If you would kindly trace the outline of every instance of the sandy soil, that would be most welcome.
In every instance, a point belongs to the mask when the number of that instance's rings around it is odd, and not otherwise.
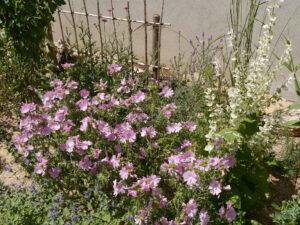
[[[30,179],[26,178],[25,173],[21,168],[15,161],[12,155],[7,151],[7,147],[5,142],[3,139],[7,138],[12,137],[13,141],[17,136],[19,134],[18,131],[18,126],[16,121],[16,117],[10,112],[5,112],[7,113],[2,113],[0,116],[0,128],[4,130],[8,134],[6,137],[2,137],[0,140],[0,180],[3,184],[8,185],[14,184],[19,185],[23,183],[28,186],[31,182]]]

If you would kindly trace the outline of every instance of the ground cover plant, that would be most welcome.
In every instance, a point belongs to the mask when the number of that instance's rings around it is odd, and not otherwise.
[[[211,51],[212,40],[208,40],[208,49],[203,44],[205,40],[197,40],[203,54],[194,53],[191,62],[190,73],[198,72],[199,77],[188,82],[175,76],[164,80],[157,81],[149,78],[148,71],[133,74],[128,62],[129,55],[127,51],[120,51],[119,60],[114,60],[113,52],[101,64],[93,53],[93,43],[89,41],[82,58],[62,65],[63,71],[49,83],[49,87],[40,94],[41,104],[30,102],[23,103],[19,110],[21,115],[19,127],[21,133],[10,145],[10,151],[35,183],[29,187],[10,187],[1,185],[0,206],[0,222],[6,224],[201,224],[248,224],[245,212],[261,205],[268,190],[268,178],[265,166],[266,157],[276,137],[276,126],[281,116],[277,113],[265,115],[264,110],[279,98],[280,89],[269,98],[271,82],[290,59],[291,43],[287,42],[286,49],[279,60],[277,68],[270,69],[272,53],[271,46],[278,4],[268,0],[267,17],[255,54],[243,54],[240,45],[244,32],[240,34],[234,29],[225,36],[226,41],[217,40],[220,46]],[[223,51],[225,47],[231,49],[232,53],[229,58],[225,58]],[[231,76],[225,76],[230,63]]]

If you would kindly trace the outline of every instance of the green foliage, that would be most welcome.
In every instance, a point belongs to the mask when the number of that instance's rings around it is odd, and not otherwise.
[[[52,15],[58,7],[64,4],[66,2],[63,0],[34,0],[30,1],[18,0],[2,0],[0,3],[0,29],[4,29],[5,34],[9,42],[11,42],[13,46],[15,51],[23,57],[28,58],[33,58],[37,61],[39,59],[41,50],[41,43],[45,40],[47,33],[47,28],[50,22],[54,20],[53,15]]]
[[[293,180],[294,179],[296,175],[296,171],[298,166],[298,162],[300,158],[300,142],[295,140],[293,137],[288,137],[290,136],[286,135],[285,144],[285,150],[281,164],[286,174],[290,176]]]
[[[274,223],[281,225],[283,224],[288,225],[296,225],[300,224],[300,191],[298,191],[297,195],[293,195],[291,200],[287,201],[284,201],[283,200],[281,208],[276,205],[274,205],[275,209],[278,210],[278,211],[271,215],[272,218]]]
[[[85,199],[81,200],[74,198],[65,199],[63,196],[54,192],[50,189],[44,189],[41,187],[33,184],[29,187],[21,185],[12,185],[11,187],[0,184],[1,195],[0,196],[0,223],[9,225],[18,224],[26,225],[53,224],[118,224],[119,221],[113,219],[114,210],[112,207],[112,201],[107,198],[107,196],[99,190],[98,186],[93,187],[85,192]],[[92,202],[93,206],[89,203]]]

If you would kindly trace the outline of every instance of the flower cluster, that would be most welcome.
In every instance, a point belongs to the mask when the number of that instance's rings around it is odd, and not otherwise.
[[[174,197],[170,196],[166,182],[171,179],[179,180],[182,186],[188,190],[197,189],[212,196],[220,196],[223,190],[230,190],[230,186],[223,184],[224,175],[234,164],[234,158],[230,156],[207,158],[196,156],[197,149],[189,137],[198,128],[194,121],[176,121],[174,115],[178,108],[172,100],[174,92],[169,86],[165,86],[160,93],[150,90],[138,90],[134,78],[130,77],[121,79],[120,87],[114,88],[115,92],[110,93],[105,82],[101,80],[100,84],[95,86],[97,91],[92,95],[90,91],[84,89],[77,91],[78,83],[69,79],[65,83],[57,79],[51,82],[52,91],[48,91],[42,96],[44,105],[40,110],[34,103],[24,104],[21,109],[24,119],[20,121],[21,135],[17,137],[14,143],[20,154],[32,160],[30,164],[35,174],[36,180],[46,178],[55,183],[59,182],[62,188],[68,188],[68,183],[75,179],[77,184],[84,186],[91,175],[95,178],[100,174],[107,176],[106,190],[111,190],[111,198],[131,199],[140,202],[140,210],[132,211],[136,224],[142,224],[153,221],[157,224],[190,224],[195,221],[194,216],[198,215],[198,221],[206,225],[210,219],[208,208],[198,209],[200,203],[193,199],[186,204],[182,204],[182,212],[168,222],[167,215],[158,217],[156,210],[168,211],[168,204]],[[160,101],[153,118],[148,105],[154,94]],[[111,65],[110,70],[118,71],[122,68]],[[148,168],[144,165],[149,163],[153,164]],[[172,142],[168,141],[173,137],[177,137]],[[86,193],[82,196],[86,199]]]

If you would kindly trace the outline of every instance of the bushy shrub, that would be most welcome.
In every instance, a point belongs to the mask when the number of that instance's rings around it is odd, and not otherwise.
[[[45,93],[43,97],[44,105],[40,110],[34,103],[24,104],[21,109],[24,118],[20,123],[22,134],[15,140],[15,146],[25,160],[24,167],[38,181],[49,180],[45,185],[63,193],[66,197],[71,195],[84,199],[85,191],[99,183],[101,191],[114,201],[115,219],[128,220],[127,216],[133,216],[136,223],[151,223],[160,222],[164,224],[169,220],[176,222],[185,221],[190,225],[200,220],[205,225],[211,216],[211,221],[230,221],[236,218],[236,212],[231,204],[227,204],[227,209],[221,206],[218,200],[223,192],[230,191],[230,185],[226,185],[226,174],[235,163],[235,159],[228,154],[212,157],[203,157],[203,148],[199,148],[197,141],[199,134],[196,130],[198,121],[177,121],[177,107],[173,102],[174,96],[174,90],[167,85],[160,88],[155,82],[151,82],[148,87],[143,87],[137,80],[130,76],[125,77],[121,67],[115,63],[108,66],[110,75],[114,79],[108,78],[111,82],[109,87],[102,79],[95,87],[95,95],[91,96],[89,91],[85,89],[77,91],[78,83],[69,79],[65,83],[57,79],[50,83],[54,90]],[[221,208],[220,217],[212,217]]]

